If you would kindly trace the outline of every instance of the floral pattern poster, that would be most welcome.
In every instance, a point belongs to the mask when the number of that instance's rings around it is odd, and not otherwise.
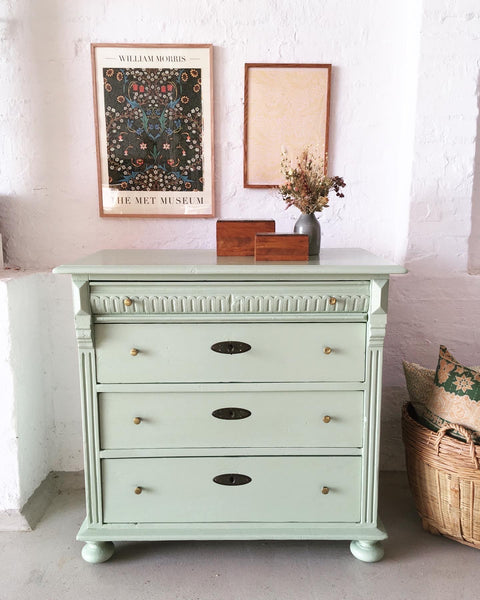
[[[100,215],[105,216],[188,216],[196,217],[214,216],[213,165],[213,136],[211,68],[211,46],[125,46],[92,44],[94,75],[100,203]]]

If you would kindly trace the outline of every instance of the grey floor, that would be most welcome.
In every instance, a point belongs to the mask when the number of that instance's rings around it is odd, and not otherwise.
[[[116,553],[110,561],[99,565],[89,565],[80,558],[81,543],[75,541],[75,535],[84,517],[82,490],[65,491],[56,497],[44,518],[32,533],[0,533],[0,600],[62,600],[66,599],[113,600],[245,600],[396,599],[407,600],[419,598],[425,600],[476,598],[479,594],[478,571],[480,564],[480,551],[424,532],[415,513],[404,473],[383,473],[381,479],[381,514],[390,537],[385,544],[385,558],[380,563],[368,564],[358,561],[350,554],[348,542],[218,542],[118,543]]]

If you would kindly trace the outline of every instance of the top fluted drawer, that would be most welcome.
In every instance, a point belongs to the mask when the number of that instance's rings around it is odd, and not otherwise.
[[[218,285],[204,283],[194,286],[175,283],[92,283],[90,297],[92,314],[99,315],[192,314],[278,314],[301,313],[307,314],[326,313],[368,313],[369,295],[369,282],[358,282],[285,283],[279,284],[260,284],[253,282],[247,285],[228,282]]]

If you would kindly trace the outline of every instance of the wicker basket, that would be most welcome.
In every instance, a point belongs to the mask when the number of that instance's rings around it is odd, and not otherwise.
[[[404,405],[402,412],[402,432],[405,446],[408,480],[424,529],[432,533],[442,535],[475,548],[480,548],[480,446],[473,443],[469,431],[456,424],[455,429],[462,433],[467,441],[463,442],[446,435],[450,427],[444,427],[437,432],[429,430],[414,419],[412,407],[410,403]]]

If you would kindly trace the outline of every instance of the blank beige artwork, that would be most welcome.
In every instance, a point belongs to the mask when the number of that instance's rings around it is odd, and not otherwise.
[[[247,104],[245,118],[246,123],[245,140],[245,187],[267,187],[279,185],[283,181],[280,169],[282,149],[286,149],[290,158],[294,160],[306,145],[316,145],[322,152],[327,152],[328,116],[329,65],[318,68],[311,68],[304,66],[287,67],[253,66],[246,70]]]

